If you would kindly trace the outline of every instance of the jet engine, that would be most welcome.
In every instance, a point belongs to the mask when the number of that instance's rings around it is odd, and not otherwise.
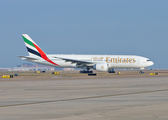
[[[96,64],[93,66],[93,70],[94,69],[98,71],[103,71],[107,72],[108,70],[108,64]]]

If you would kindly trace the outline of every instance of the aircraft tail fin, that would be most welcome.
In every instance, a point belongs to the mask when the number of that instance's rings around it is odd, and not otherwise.
[[[46,55],[36,43],[26,34],[22,34],[22,35],[24,41],[29,54],[29,56],[38,57],[36,56],[41,57],[43,58],[44,54],[46,57]]]
[[[59,65],[50,60],[47,56],[37,44],[26,34],[22,34],[22,36],[28,51],[30,57],[25,57],[23,58],[30,59],[33,57],[33,58],[40,57],[48,62],[57,66],[59,66]]]

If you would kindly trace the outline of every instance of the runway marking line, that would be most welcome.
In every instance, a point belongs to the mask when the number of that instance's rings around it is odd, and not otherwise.
[[[88,97],[78,98],[66,99],[60,100],[56,100],[46,101],[36,102],[28,103],[18,104],[8,105],[0,106],[0,108],[5,107],[21,106],[26,105],[31,105],[40,104],[54,102],[68,101],[79,100],[91,99],[98,98],[108,97],[115,96],[130,95],[139,94],[150,93],[159,92],[168,91],[168,89],[164,89],[160,90],[150,91],[146,91],[131,93],[127,93],[117,94],[109,95],[95,96]]]

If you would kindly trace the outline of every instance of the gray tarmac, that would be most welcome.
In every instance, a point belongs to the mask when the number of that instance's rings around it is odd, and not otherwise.
[[[61,77],[38,78],[28,79],[30,78],[20,79],[15,78],[9,79],[0,79],[0,120],[168,120],[168,75],[160,75],[156,76],[122,76],[99,77],[73,78]]]

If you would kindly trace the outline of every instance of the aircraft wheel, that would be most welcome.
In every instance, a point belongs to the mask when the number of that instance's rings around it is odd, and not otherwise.
[[[109,73],[115,73],[115,71],[109,71]]]
[[[98,74],[94,73],[89,73],[88,76],[96,76]]]

